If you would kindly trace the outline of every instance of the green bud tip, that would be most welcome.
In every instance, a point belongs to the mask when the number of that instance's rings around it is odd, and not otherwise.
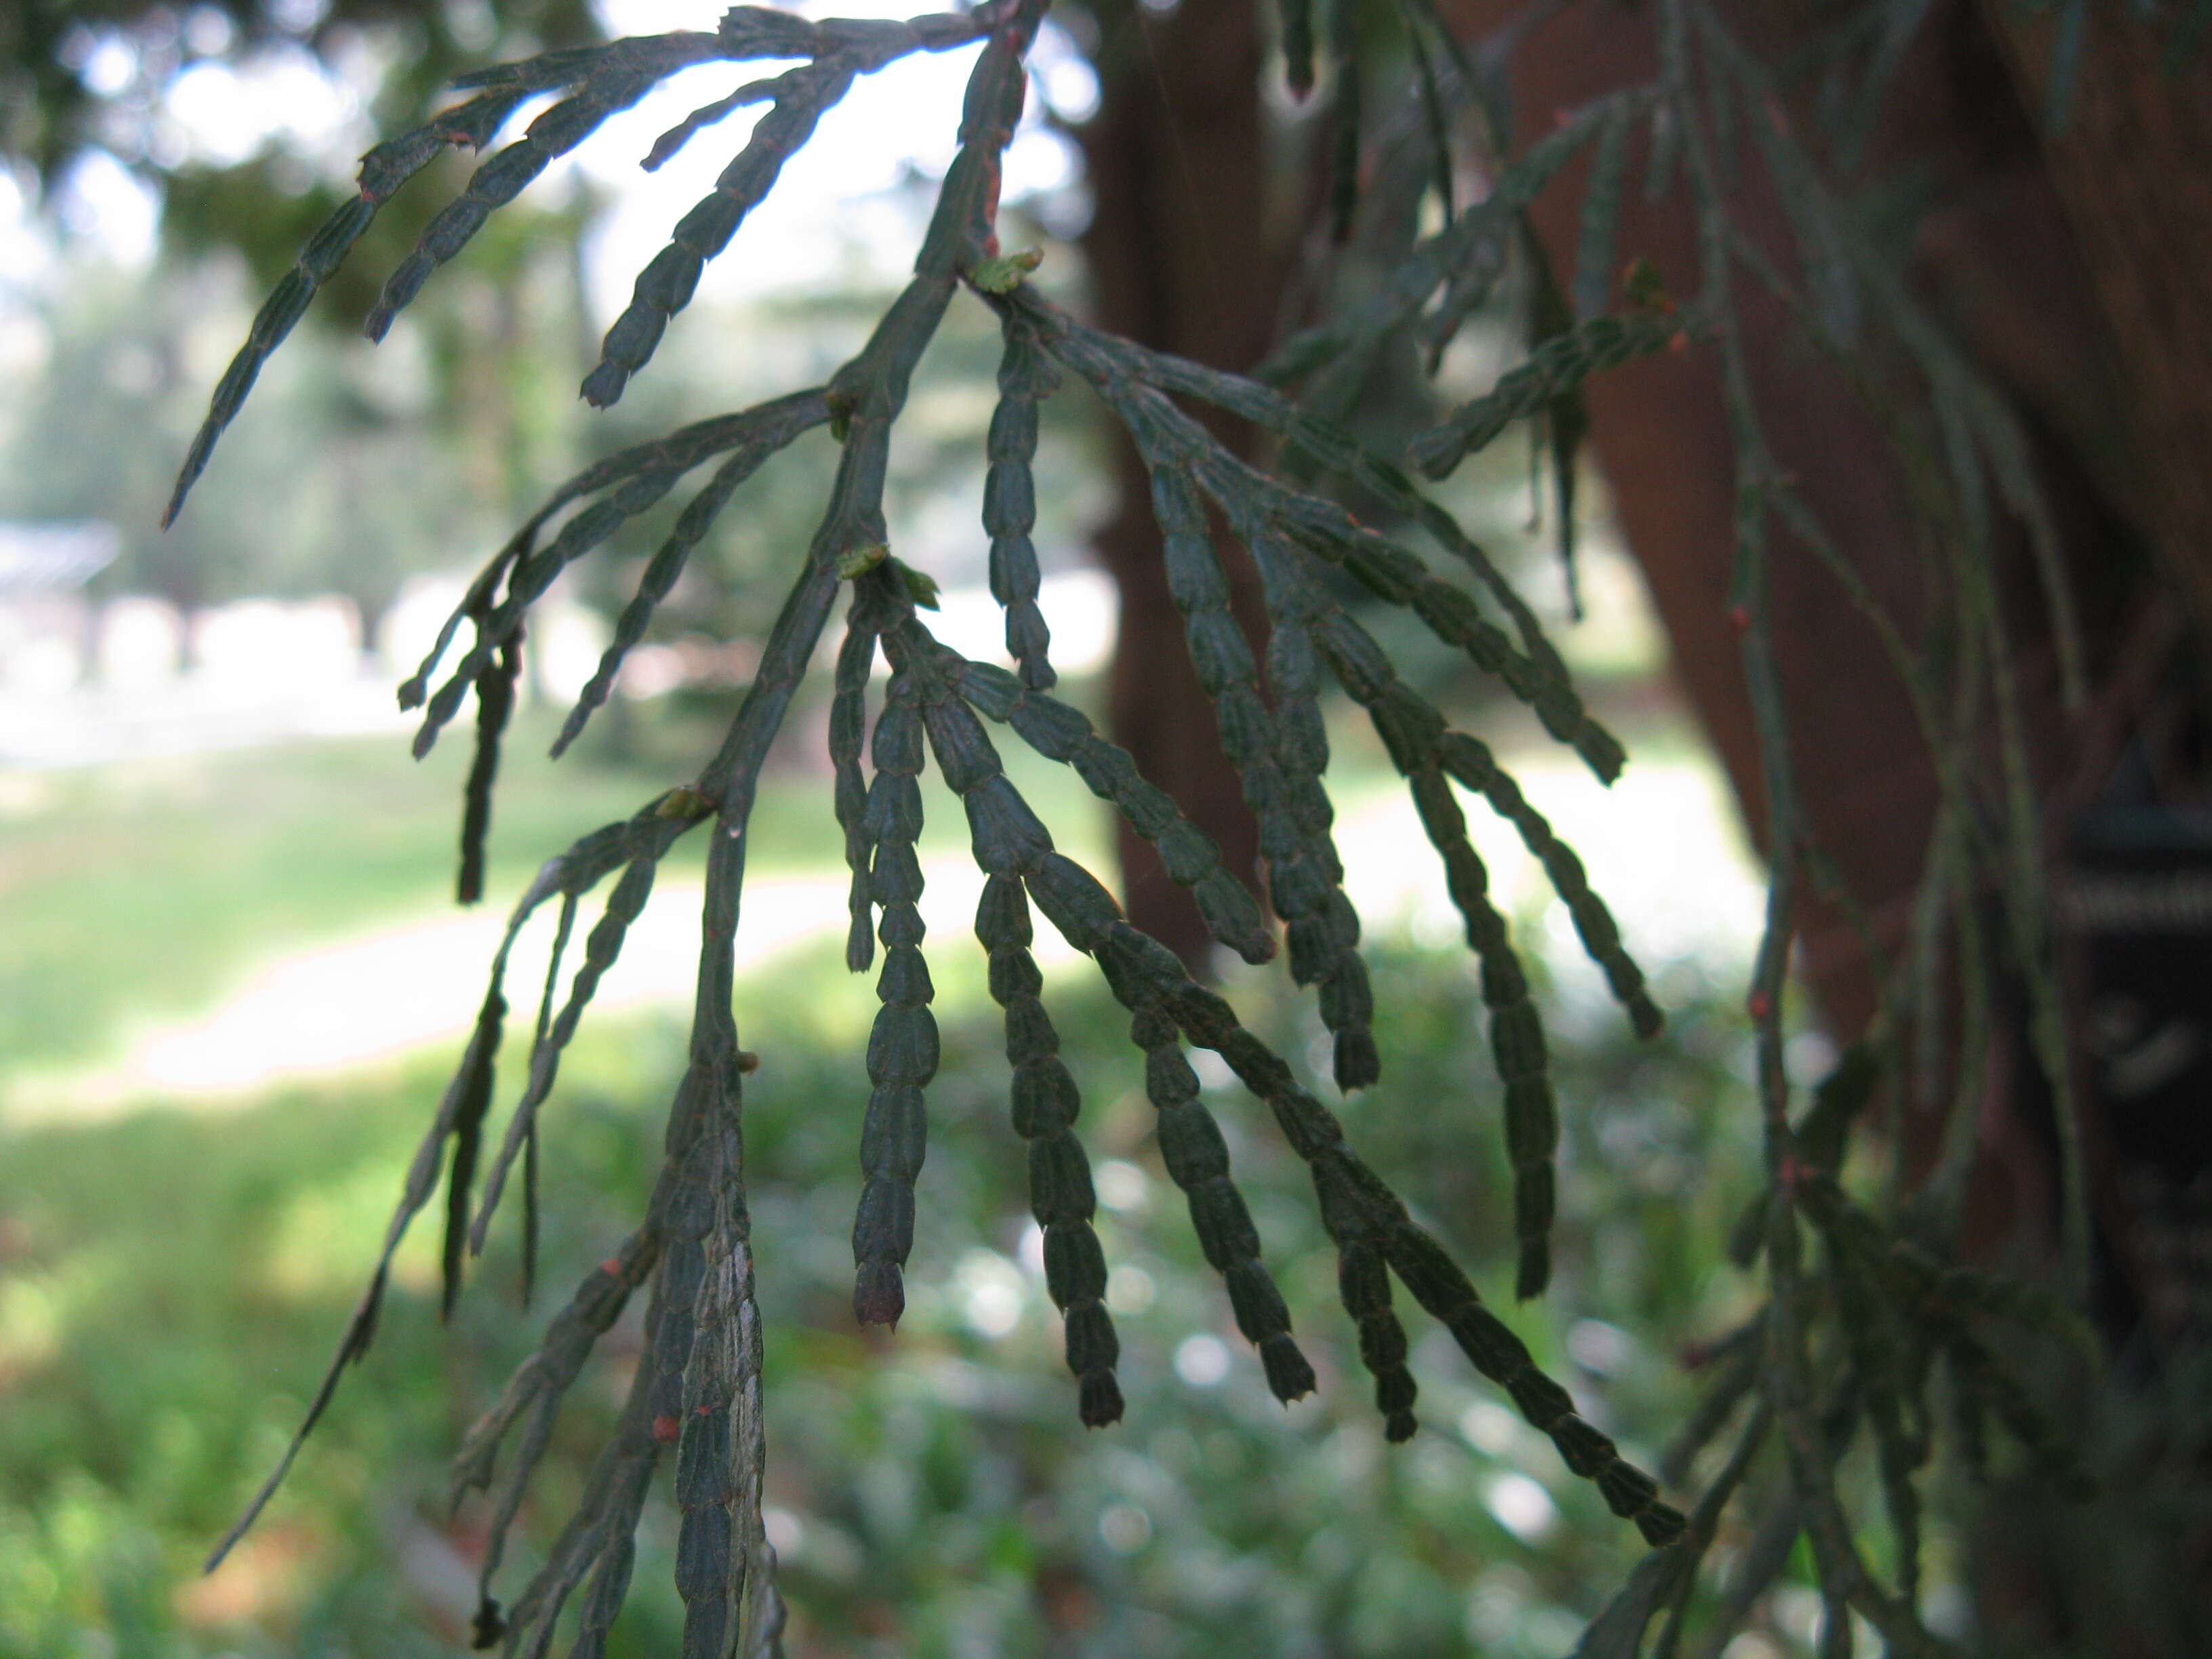
[[[655,809],[655,816],[662,819],[695,821],[709,814],[714,809],[712,802],[696,788],[684,784],[671,789],[661,798]]]
[[[939,609],[939,586],[934,578],[894,558],[891,562],[902,582],[912,603],[919,608],[933,611]]]
[[[883,562],[890,555],[887,544],[870,543],[850,548],[839,556],[836,565],[837,574],[842,580],[856,579]]]
[[[973,287],[987,294],[1002,295],[1012,291],[1042,264],[1043,252],[1041,247],[1028,247],[1009,254],[978,261],[969,275]]]
[[[1657,269],[1648,258],[1638,257],[1626,267],[1623,273],[1623,294],[1633,307],[1645,313],[1663,314],[1674,311],[1675,306]]]

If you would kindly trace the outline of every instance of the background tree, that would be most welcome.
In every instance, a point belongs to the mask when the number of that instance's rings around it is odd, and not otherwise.
[[[1937,653],[1957,652],[1927,562],[1952,537],[1987,545],[2019,703],[2015,736],[2034,842],[2055,870],[2069,1037],[2033,1034],[2018,958],[1968,925],[1942,951],[1963,1001],[1937,1017],[1956,1087],[1989,1092],[1988,1141],[1966,1224],[1980,1253],[2060,1236],[2067,1109],[2052,1092],[2078,1099],[2082,1225],[2075,1273],[2111,1344],[2145,1370],[2188,1375],[2204,1315],[2185,1260],[2208,1219],[2191,1198],[2208,1164],[2185,1104],[2208,1080],[2186,1065],[2138,1088],[2124,1062],[2151,1031],[2202,1028],[2201,930],[2172,908],[2100,917],[2087,893],[2191,883],[2205,865],[2199,652],[2203,538],[2187,528],[2205,398],[2172,380],[2201,353],[2212,301],[2195,249],[2212,245],[2200,111],[2209,86],[2190,24],[2152,9],[1988,6],[1721,9],[1766,63],[1802,64],[1741,117],[1773,161],[1773,133],[1828,133],[1844,226],[1884,249],[1899,288],[1869,305],[1924,304],[2025,434],[2006,509],[1991,520],[1930,526],[1926,468],[1948,441],[1911,400],[1945,391],[1942,367],[1908,366],[1885,398],[1867,395],[1874,375],[1898,368],[1861,345],[1844,356],[1786,295],[1746,297],[1744,368],[1796,492],[1889,624]],[[1831,1029],[1844,1037],[1887,1027],[1880,963],[1924,936],[1946,840],[1942,750],[1926,743],[1881,639],[1812,545],[1782,524],[1773,574],[1774,661],[1805,842],[1832,860],[1830,892],[1809,875],[1798,896],[1805,970]],[[1595,445],[1674,643],[1676,667],[1763,842],[1774,835],[1753,675],[1741,667],[1733,545],[1743,481],[1729,392],[1711,362],[1662,354],[1591,383]],[[2107,1554],[2072,1516],[2037,1534],[2039,1505],[1993,1506],[1982,1562],[1992,1623],[2015,1641],[2062,1644],[2087,1629],[2116,1650],[2162,1651],[2158,1609],[2114,1605],[2115,1557],[2148,1553],[2172,1584],[2201,1578],[2205,1523],[2106,1520]],[[1524,144],[1566,110],[1655,70],[1661,38],[1577,7],[1530,35],[1515,57],[1515,107]],[[1823,278],[1790,171],[1745,166],[1729,198],[1735,232],[1818,295]],[[1677,283],[1703,257],[1692,213],[1628,192],[1619,235]],[[1944,1157],[1936,1113],[1895,1119],[1907,1179],[1924,1180]],[[1562,265],[1584,234],[1571,193],[1539,200],[1534,222]],[[2036,560],[2060,568],[2081,631],[2032,598]],[[1465,7],[1475,32],[1499,27],[1512,8]],[[1984,764],[2004,740],[1984,728],[1961,751]],[[2082,652],[2087,692],[2064,685],[2069,647]],[[2187,1458],[2127,1477],[2186,1482]]]

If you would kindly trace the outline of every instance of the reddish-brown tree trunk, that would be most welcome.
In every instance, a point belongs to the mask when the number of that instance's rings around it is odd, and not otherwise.
[[[2087,720],[2065,719],[2056,695],[2051,631],[2014,533],[1998,550],[2045,830],[2054,863],[2086,858],[2064,836],[2128,736],[2141,736],[2186,615],[2202,632],[2212,611],[2212,62],[2167,75],[2147,27],[2116,4],[2096,6],[2069,121],[2041,132],[2050,25],[2004,0],[1947,0],[1923,27],[1876,138],[1875,177],[1914,177],[1936,202],[1917,228],[1911,276],[1984,374],[2026,417],[2088,635],[2094,695]],[[2100,933],[2081,922],[2063,951],[2076,1001],[2075,1039],[2101,1258],[2099,1309],[2114,1332],[2138,1328],[2128,1304],[2145,1311],[2149,1349],[2186,1325],[2160,1310],[2200,1307],[2205,1237],[2201,1093],[2124,1090],[2091,1048],[2087,998],[2126,957],[2136,979],[2114,978],[2103,1014],[2138,1001],[2148,1028],[2194,1036],[2207,1030],[2203,926],[2172,919]],[[1628,366],[1589,386],[1595,444],[1624,531],[1671,638],[1675,670],[1757,834],[1764,816],[1762,769],[1726,599],[1732,561],[1735,456],[1712,362],[1693,353]],[[1772,627],[1801,807],[1813,836],[1893,943],[1922,879],[1938,794],[1934,764],[1879,642],[1808,548],[1783,538],[1771,549]],[[1982,1617],[2020,1650],[2175,1656],[2200,1633],[2212,1535],[2199,1521],[2148,1520],[2148,1506],[2099,1512],[2107,1539],[2042,1504],[1989,1505],[1975,1553]],[[1780,313],[1740,286],[1755,394],[1779,461],[1875,598],[1917,639],[1925,560],[1895,456],[1839,371],[1817,360]],[[1653,74],[1651,8],[1573,7],[1526,44],[1513,64],[1517,149],[1550,130],[1557,112]],[[1990,1150],[1969,1223],[1984,1243],[2049,1217],[2052,1162],[2025,1042],[1997,1072],[1981,1121]],[[1856,1036],[1874,1012],[1873,976],[1852,933],[1805,894],[1797,905],[1808,978],[1832,1030]],[[1679,195],[1652,207],[1632,194],[1620,247],[1651,255],[1675,294],[1698,287],[1696,241]],[[1747,147],[1746,185],[1730,206],[1738,226],[1790,270],[1787,219]],[[1730,24],[1771,62],[1820,8],[1728,0]],[[1570,176],[1537,205],[1537,228],[1563,269],[1576,246],[1579,179]],[[2112,1594],[2100,1566],[2130,1550],[2172,1581],[2147,1607]],[[2158,882],[2204,869],[2206,849],[2179,841],[2137,859]],[[1518,0],[1462,0],[1456,17],[1472,37],[1519,12]],[[1905,1155],[1924,1164],[1938,1119],[1908,1113]],[[1802,108],[1744,111],[1745,120],[1806,120]]]
[[[2201,44],[2187,63],[2172,64],[2149,26],[2107,5],[2094,9],[2065,108],[2056,112],[2042,148],[2051,183],[2093,288],[2098,322],[2124,396],[2114,410],[2129,465],[2123,483],[2169,579],[2202,629],[2212,628],[2212,59]],[[1998,0],[1982,0],[1978,9],[2022,93],[2038,110],[2050,110],[2053,19]]]
[[[1734,557],[1735,453],[1712,356],[1702,352],[1646,359],[1590,384],[1594,443],[1622,529],[1670,637],[1674,673],[1726,769],[1756,841],[1765,838],[1763,773],[1728,599]],[[1814,838],[1870,913],[1886,945],[1897,943],[1921,872],[1937,794],[1932,763],[1879,637],[1808,548],[1779,536],[1771,564],[1772,624],[1799,798]],[[1977,71],[2000,72],[1956,27],[1969,15],[1955,7],[1907,65],[1876,150],[1911,161],[1964,207],[1940,213],[1923,228],[1923,277],[1948,289],[1957,270],[2000,269],[2018,324],[1983,327],[2002,379],[2067,382],[2082,358],[2094,365],[2094,325],[2032,137],[2001,80],[1974,86]],[[1778,304],[1744,278],[1735,283],[1756,402],[1778,459],[1875,599],[1915,639],[1923,620],[1927,548],[1913,522],[1891,446],[1838,368],[1814,357]],[[1514,62],[1517,147],[1548,132],[1559,112],[1656,73],[1652,19],[1604,5],[1574,7],[1528,41]],[[1804,963],[1832,1024],[1853,1035],[1873,1012],[1873,983],[1857,939],[1832,910],[1808,898],[1802,907]],[[1673,294],[1687,296],[1701,283],[1695,230],[1680,191],[1653,206],[1631,188],[1618,246],[1651,258]],[[1785,270],[1794,268],[1787,216],[1745,141],[1747,160],[1730,211]],[[1546,193],[1533,217],[1563,271],[1575,254],[1580,197],[1578,173]],[[1745,2],[1726,9],[1752,46],[1784,51],[1806,9]],[[1494,27],[1518,7],[1469,0],[1457,13],[1471,35]],[[2034,688],[2048,709],[2048,669],[2039,669]],[[2028,362],[2039,349],[2056,368]]]
[[[1109,11],[1097,55],[1102,106],[1082,136],[1096,210],[1086,238],[1097,318],[1103,327],[1141,343],[1226,369],[1249,368],[1267,348],[1283,264],[1270,251],[1260,91],[1261,36],[1254,0],[1207,0],[1157,17],[1134,3]],[[1166,585],[1146,473],[1133,446],[1116,427],[1112,441],[1117,505],[1093,542],[1119,592],[1121,629],[1109,678],[1109,720],[1114,737],[1220,846],[1229,869],[1250,880],[1257,856],[1257,830],[1223,750]],[[1194,902],[1169,880],[1152,848],[1121,824],[1118,846],[1131,919],[1196,964],[1203,962],[1209,939]],[[1256,576],[1241,550],[1217,537],[1237,613],[1251,635],[1260,615]],[[1208,419],[1225,441],[1249,450],[1251,434],[1235,423]]]

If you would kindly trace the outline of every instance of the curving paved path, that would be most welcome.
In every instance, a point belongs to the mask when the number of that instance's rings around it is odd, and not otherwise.
[[[201,1015],[140,1031],[113,1064],[69,1073],[9,1079],[5,1117],[9,1122],[105,1115],[150,1104],[204,1109],[240,1101],[277,1084],[345,1073],[462,1039],[473,1018],[505,911],[423,917],[264,962]],[[1725,965],[1748,956],[1764,895],[1711,770],[1691,763],[1637,768],[1608,792],[1577,769],[1522,760],[1518,775],[1559,830],[1579,851],[1646,966],[1688,956]],[[1393,791],[1349,805],[1336,831],[1352,895],[1372,931],[1443,946],[1459,936],[1436,863],[1401,793]],[[671,882],[659,887],[593,1002],[603,1012],[688,1005],[696,962],[698,884]],[[800,945],[842,937],[847,882],[842,874],[756,877],[749,881],[739,934],[740,974],[768,972]],[[1571,990],[1582,964],[1560,908],[1540,910],[1541,877],[1505,829],[1471,805],[1470,823],[1508,916],[1544,915],[1544,947],[1562,959],[1561,980]],[[968,860],[948,857],[927,862],[923,914],[933,937],[965,950],[981,876]],[[550,911],[526,934],[510,972],[510,996],[520,1007],[533,1006],[552,927]],[[1037,951],[1047,969],[1069,965],[1076,953],[1041,926]]]

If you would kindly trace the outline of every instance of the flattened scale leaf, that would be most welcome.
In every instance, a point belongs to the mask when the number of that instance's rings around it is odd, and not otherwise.
[[[1210,492],[1238,499],[1256,496],[1284,533],[1309,550],[1344,565],[1378,597],[1414,608],[1428,626],[1533,708],[1553,738],[1573,745],[1602,782],[1614,781],[1625,760],[1620,743],[1589,715],[1538,618],[1499,570],[1443,509],[1424,497],[1400,470],[1367,452],[1342,428],[1310,416],[1277,393],[1249,381],[1090,331],[1025,290],[1010,297],[1037,321],[1042,332],[1094,385],[1193,463]],[[1188,418],[1156,395],[1161,392],[1197,398],[1255,422],[1330,471],[1342,472],[1414,522],[1472,570],[1512,622],[1522,644],[1519,652],[1460,596],[1441,592],[1419,558],[1322,497],[1301,495],[1220,449]]]
[[[1216,1052],[1249,1091],[1267,1103],[1287,1143],[1313,1170],[1323,1222],[1344,1255],[1376,1240],[1390,1269],[1422,1306],[1447,1328],[1479,1371],[1503,1388],[1527,1419],[1553,1439],[1571,1471],[1595,1484],[1614,1514],[1632,1520],[1650,1544],[1663,1545],[1682,1534],[1684,1516],[1658,1499],[1656,1482],[1620,1457],[1614,1442],[1574,1412],[1571,1396],[1537,1367],[1524,1344],[1492,1315],[1447,1251],[1412,1219],[1403,1203],[1346,1144],[1337,1118],[1297,1083],[1290,1066],[1241,1024],[1227,1000],[1195,983],[1172,951],[1123,921],[1111,898],[1081,867],[1054,854],[1024,880],[1031,899],[1070,944],[1097,961],[1117,999],[1135,1013],[1151,1010],[1167,1014],[1190,1044]]]
[[[1295,893],[1301,884],[1323,887],[1318,913],[1285,920],[1294,979],[1308,976],[1316,983],[1323,1023],[1334,1038],[1333,1073],[1340,1089],[1370,1087],[1380,1077],[1380,1058],[1372,1033],[1373,1000],[1364,963],[1356,952],[1358,921],[1342,889],[1341,865],[1328,836],[1334,813],[1322,780],[1329,757],[1319,699],[1323,678],[1309,629],[1319,607],[1318,595],[1291,551],[1248,522],[1239,526],[1258,562],[1274,625],[1267,647],[1267,674],[1275,707],[1277,753],[1292,821],[1306,832],[1304,845],[1269,852],[1271,894]]]
[[[1200,1093],[1197,1077],[1183,1054],[1174,1020],[1157,1007],[1140,1007],[1133,1016],[1129,1037],[1145,1054],[1146,1092],[1155,1109],[1159,1147],[1170,1177],[1185,1195],[1192,1224],[1207,1262],[1224,1277],[1238,1330],[1259,1353],[1272,1391],[1286,1404],[1315,1387],[1313,1370],[1291,1340],[1288,1306],[1261,1261],[1260,1236],[1231,1174],[1227,1147]]]
[[[1086,1427],[1103,1427],[1121,1419],[1124,1404],[1114,1369],[1119,1348],[1103,1299],[1104,1261],[1093,1229],[1088,1160],[1073,1127],[1081,1107],[1077,1083],[1059,1055],[1059,1038],[1038,995],[1042,982],[1029,949],[1031,933],[1028,904],[1018,877],[994,874],[988,877],[977,911],[975,933],[989,954],[989,985],[1005,1015],[1006,1051],[1012,1071],[1012,1111],[1014,1129],[1029,1145],[1030,1212],[1045,1234],[1048,1291],[1066,1317],[1064,1351],[1066,1365],[1078,1379],[1079,1418]]]
[[[464,789],[464,816],[460,836],[460,857],[456,893],[457,902],[471,905],[482,896],[485,853],[501,737],[512,714],[522,665],[522,635],[520,629],[504,643],[497,657],[477,678],[477,744]]]
[[[521,625],[528,607],[544,594],[562,571],[665,496],[684,473],[715,453],[733,448],[740,451],[696,499],[663,546],[659,571],[648,567],[647,583],[664,576],[672,584],[684,559],[737,484],[763,461],[830,416],[828,391],[817,389],[772,399],[741,413],[687,428],[659,444],[637,445],[568,480],[517,533],[480,574],[415,674],[399,690],[402,708],[423,705],[424,717],[413,744],[417,758],[427,753],[495,654]],[[434,694],[423,694],[463,617],[479,616],[474,642]],[[536,533],[560,507],[595,489],[610,486],[612,491],[566,520],[547,548],[535,548]],[[507,592],[495,605],[489,597],[503,574]],[[647,612],[629,620],[641,631]]]
[[[1586,952],[1605,975],[1610,991],[1625,1009],[1638,1037],[1650,1041],[1663,1029],[1664,1017],[1648,994],[1643,972],[1621,944],[1619,929],[1603,900],[1590,888],[1580,859],[1554,835],[1547,821],[1528,800],[1513,778],[1498,766],[1486,746],[1469,735],[1451,731],[1438,740],[1437,762],[1444,772],[1469,790],[1482,795],[1493,810],[1512,824],[1525,847],[1544,869],[1552,886],[1566,908]]]
[[[161,521],[165,529],[173,523],[227,426],[238,413],[267,359],[296,325],[316,292],[330,280],[386,201],[450,145],[481,149],[514,108],[532,92],[569,83],[589,69],[605,48],[552,53],[523,64],[501,66],[496,88],[371,149],[362,159],[358,175],[358,195],[340,207],[310,239],[292,270],[281,279],[252,321],[246,341],[218,383],[207,415],[191,442]],[[489,71],[484,77],[465,77],[459,84],[490,84]]]
[[[993,596],[1004,609],[1007,653],[1017,660],[1022,684],[1038,691],[1048,690],[1057,679],[1047,657],[1050,635],[1037,603],[1041,580],[1030,532],[1035,524],[1035,489],[1031,468],[1037,441],[1039,403],[1054,389],[1058,379],[1030,326],[1017,313],[1003,315],[1004,349],[997,378],[1000,397],[988,434],[983,525],[991,539],[989,579]]]
[[[493,210],[512,200],[554,160],[588,137],[606,118],[634,104],[661,78],[680,68],[722,55],[715,36],[693,31],[618,40],[595,53],[575,82],[572,95],[540,112],[520,137],[479,164],[460,197],[432,218],[413,250],[392,272],[363,325],[370,340],[381,340],[399,311],[410,302],[431,273],[465,247]]]
[[[811,391],[778,402],[783,416],[766,415],[734,443],[735,450],[689,503],[641,574],[637,591],[617,618],[611,641],[553,745],[552,757],[557,759],[581,732],[591,714],[611,694],[628,653],[641,639],[657,606],[674,587],[690,557],[738,488],[768,459],[807,430],[828,422],[831,415],[826,392]]]
[[[514,909],[493,962],[489,988],[462,1058],[411,1163],[366,1290],[303,1420],[271,1474],[208,1559],[205,1571],[217,1567],[270,1500],[330,1401],[346,1365],[364,1357],[373,1336],[391,1261],[414,1218],[434,1194],[444,1163],[445,1142],[470,1117],[480,1121],[491,1091],[494,1064],[507,1009],[502,988],[507,963],[524,924],[549,897],[587,890],[618,863],[630,824],[619,823],[592,831],[545,865]]]
[[[860,763],[866,721],[866,688],[877,653],[876,626],[864,612],[865,597],[857,590],[837,659],[830,721],[829,748],[835,776],[834,806],[844,838],[844,853],[849,877],[848,902],[849,923],[845,959],[849,972],[864,972],[873,960],[875,915],[869,874],[876,842],[867,826],[867,787]]]
[[[749,213],[772,191],[783,167],[811,138],[821,116],[842,100],[863,66],[848,58],[834,57],[799,66],[766,83],[762,94],[772,100],[770,109],[757,121],[743,150],[718,177],[714,191],[678,223],[666,246],[645,265],[635,280],[631,302],[605,332],[598,363],[582,383],[581,396],[594,407],[607,408],[619,400],[629,379],[647,363],[671,318],[690,302],[707,262],[721,253]]]
[[[1448,476],[1468,453],[1485,447],[1512,422],[1540,413],[1589,378],[1638,357],[1650,356],[1668,348],[1678,336],[1695,334],[1702,325],[1687,314],[1598,316],[1540,343],[1524,363],[1501,377],[1490,392],[1460,406],[1441,422],[1416,436],[1408,448],[1417,465],[1432,479]]]
[[[1008,724],[1037,754],[1071,766],[1095,795],[1114,805],[1133,831],[1159,849],[1169,877],[1192,891],[1212,936],[1255,965],[1273,959],[1277,949],[1255,898],[1221,863],[1218,849],[1163,790],[1144,780],[1128,753],[1096,733],[1081,712],[1040,690],[1030,690],[1001,668],[947,655],[962,696],[986,716]]]
[[[1635,123],[1624,111],[1607,122],[1599,139],[1583,195],[1574,270],[1573,313],[1577,321],[1587,321],[1602,314],[1607,310],[1614,279],[1615,247],[1625,189],[1629,139]]]
[[[1425,830],[1444,863],[1448,891],[1464,918],[1468,944],[1479,956],[1494,1062],[1504,1091],[1504,1115],[1509,1155],[1515,1174],[1516,1233],[1520,1253],[1516,1289],[1523,1299],[1540,1294],[1549,1279],[1549,1235],[1554,1211],[1553,1155],[1558,1137],[1557,1109],[1549,1080],[1541,1022],[1505,922],[1487,898],[1487,873],[1466,836],[1464,818],[1444,780],[1439,750],[1447,729],[1443,718],[1400,679],[1371,636],[1340,607],[1334,607],[1314,621],[1315,645],[1346,690],[1368,711],[1394,764],[1407,781]]]
[[[642,171],[657,172],[699,132],[720,122],[740,108],[772,98],[780,76],[745,82],[731,94],[696,108],[675,126],[660,135],[640,165]]]
[[[869,789],[865,825],[873,846],[870,896],[881,911],[878,935],[885,950],[877,991],[881,1002],[866,1050],[871,1090],[861,1137],[863,1184],[852,1238],[856,1272],[854,1307],[860,1322],[896,1325],[905,1307],[901,1270],[913,1243],[915,1180],[922,1162],[926,1136],[923,1090],[938,1068],[938,1032],[929,1006],[934,990],[919,945],[926,928],[917,907],[924,883],[914,846],[923,825],[919,781],[923,747],[922,690],[911,671],[895,672],[872,742],[875,775]]]

